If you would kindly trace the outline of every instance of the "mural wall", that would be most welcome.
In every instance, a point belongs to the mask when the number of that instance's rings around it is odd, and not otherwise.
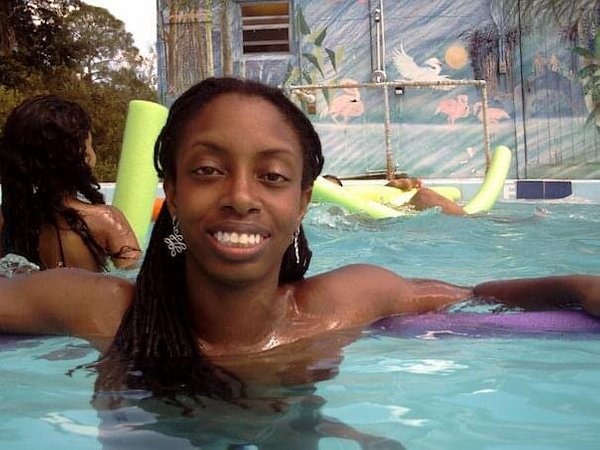
[[[486,80],[488,103],[488,126],[492,147],[503,143],[515,151],[512,178],[600,178],[600,89],[597,72],[600,56],[600,3],[587,0],[428,0],[290,0],[290,53],[243,54],[241,6],[251,0],[159,0],[159,89],[166,104],[192,84],[210,75],[242,76],[281,86],[345,84],[346,88],[308,90],[292,96],[311,118],[323,140],[327,172],[342,175],[385,173],[390,158],[386,156],[386,143],[396,170],[422,177],[480,177],[485,169],[481,90],[472,86],[409,87],[402,81]],[[381,80],[383,72],[390,85],[387,89],[351,85]],[[389,107],[389,141],[385,138],[386,103]]]

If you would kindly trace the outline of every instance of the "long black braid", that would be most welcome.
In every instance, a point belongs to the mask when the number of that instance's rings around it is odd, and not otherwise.
[[[172,232],[172,218],[164,204],[154,226],[146,254],[136,282],[135,299],[125,316],[110,349],[99,363],[100,375],[96,386],[97,390],[132,389],[148,389],[157,395],[173,397],[176,392],[211,397],[231,401],[244,396],[244,385],[235,375],[209,362],[198,346],[186,304],[185,258],[182,254],[172,258],[163,240]],[[209,78],[194,86],[178,98],[171,107],[167,121],[156,141],[154,158],[155,166],[160,177],[174,180],[176,152],[183,127],[212,100],[220,95],[233,93],[260,97],[274,104],[297,133],[303,150],[302,188],[310,187],[322,169],[323,159],[320,141],[311,123],[297,107],[278,89],[251,81],[231,78]],[[284,255],[279,278],[281,283],[303,279],[312,255],[301,227],[298,239],[299,262],[292,244]]]
[[[69,228],[80,235],[94,256],[98,267],[104,267],[107,258],[101,247],[93,238],[84,220],[78,212],[64,204],[65,198],[80,195],[93,204],[105,204],[98,182],[86,160],[85,143],[91,130],[91,118],[79,104],[55,96],[45,95],[27,99],[14,109],[7,118],[0,140],[0,179],[2,183],[2,214],[4,222],[1,232],[3,253],[16,253],[41,266],[39,251],[39,237],[41,228],[45,223],[58,227],[57,217],[62,217]]]

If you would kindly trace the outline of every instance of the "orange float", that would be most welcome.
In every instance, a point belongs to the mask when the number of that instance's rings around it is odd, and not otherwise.
[[[155,198],[153,205],[152,214],[152,221],[156,221],[157,218],[163,205],[165,199],[163,198]]]

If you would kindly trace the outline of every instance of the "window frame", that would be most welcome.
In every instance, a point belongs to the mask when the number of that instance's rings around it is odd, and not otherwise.
[[[239,3],[239,9],[241,29],[241,53],[243,57],[274,55],[288,55],[292,54],[293,41],[292,18],[292,2],[289,0],[263,0],[259,1],[245,1]],[[244,8],[249,8],[256,6],[268,5],[269,4],[281,4],[287,6],[287,18],[287,22],[265,23],[261,24],[260,21],[269,20],[269,18],[282,19],[286,16],[278,14],[259,16],[244,15]],[[249,40],[244,37],[245,31],[250,31],[279,30],[287,28],[287,40]],[[284,50],[278,49],[270,50],[264,49],[270,46],[281,46],[286,44],[288,48]],[[254,51],[247,51],[247,47],[253,46],[262,48],[260,50]],[[251,20],[244,20],[253,17],[257,18],[256,22],[248,24]]]

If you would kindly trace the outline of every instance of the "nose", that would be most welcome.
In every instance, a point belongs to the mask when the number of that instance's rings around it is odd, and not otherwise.
[[[225,186],[225,191],[221,201],[221,205],[223,209],[233,211],[239,215],[245,215],[251,213],[260,211],[260,201],[257,188],[257,181],[249,174],[232,174],[229,178]]]

